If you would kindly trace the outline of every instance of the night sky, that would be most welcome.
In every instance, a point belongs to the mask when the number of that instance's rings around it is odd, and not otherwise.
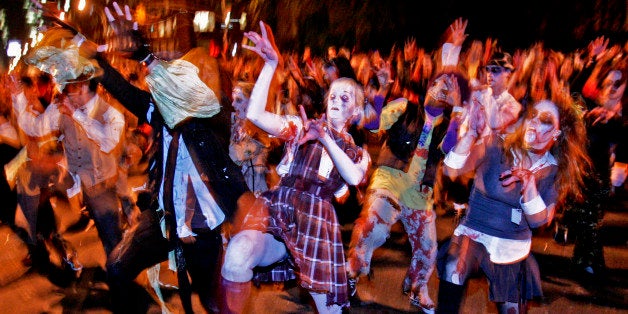
[[[615,42],[622,43],[626,41],[626,16],[628,0],[527,0],[518,2],[499,0],[468,1],[464,0],[298,0],[269,0],[260,2],[257,12],[249,12],[249,17],[262,19],[274,27],[280,49],[301,50],[306,44],[322,51],[329,45],[356,47],[361,50],[379,49],[385,51],[395,43],[403,44],[407,38],[413,37],[422,48],[433,49],[440,45],[443,32],[458,16],[470,20],[466,31],[469,35],[467,42],[476,39],[496,38],[501,47],[510,51],[517,48],[526,48],[538,41],[543,41],[549,49],[568,50],[583,47],[598,35],[605,35]],[[9,19],[10,38],[20,38],[26,35],[19,26],[24,17],[21,0],[2,0],[1,8],[6,8]],[[232,1],[234,8],[249,9],[250,0]],[[257,24],[250,23],[248,27],[258,31]]]

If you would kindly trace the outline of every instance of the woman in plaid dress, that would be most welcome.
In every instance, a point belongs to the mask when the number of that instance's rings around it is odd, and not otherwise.
[[[344,254],[339,223],[331,201],[334,196],[341,197],[348,193],[348,185],[356,185],[363,181],[370,162],[368,152],[355,144],[347,129],[351,122],[359,120],[363,114],[364,95],[361,86],[353,79],[341,78],[332,82],[326,100],[327,107],[326,114],[319,119],[309,120],[301,107],[301,116],[278,115],[264,110],[274,72],[280,62],[271,30],[261,21],[261,34],[250,32],[244,34],[254,45],[244,47],[257,53],[264,59],[265,63],[251,95],[247,116],[250,121],[273,136],[279,137],[287,141],[285,155],[276,169],[281,178],[277,186],[261,195],[245,216],[242,230],[232,238],[228,245],[222,270],[223,313],[243,313],[253,276],[253,268],[259,266],[271,268],[270,280],[286,280],[295,274],[301,286],[310,291],[319,313],[341,313],[343,307],[348,305],[347,284]],[[287,262],[290,267],[289,271],[280,263]]]

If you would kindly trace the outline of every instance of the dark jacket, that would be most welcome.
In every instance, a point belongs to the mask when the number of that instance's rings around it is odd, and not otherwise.
[[[424,124],[424,113],[421,106],[412,102],[408,102],[406,109],[388,131],[386,140],[382,147],[377,160],[377,166],[385,166],[400,170],[407,172],[413,153],[417,146]],[[439,161],[444,158],[444,154],[439,146],[446,133],[449,122],[449,119],[445,113],[442,120],[439,124],[435,126],[429,146],[428,155],[425,172],[421,184],[429,186],[433,186]]]
[[[223,211],[229,220],[235,212],[238,198],[244,193],[249,191],[239,167],[229,158],[228,149],[230,134],[230,121],[228,112],[222,110],[212,118],[191,118],[181,123],[176,127],[181,133],[184,141],[198,172],[214,199]],[[132,85],[101,56],[96,58],[104,72],[99,81],[108,92],[127,108],[131,112],[138,117],[140,123],[147,122],[147,115],[150,105],[153,101],[150,93]],[[157,209],[159,191],[163,178],[163,132],[164,120],[156,106],[151,115],[150,124],[153,129],[154,144],[150,151],[149,172],[150,208]]]

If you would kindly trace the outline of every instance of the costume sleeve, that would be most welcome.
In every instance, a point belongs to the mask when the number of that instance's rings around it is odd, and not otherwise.
[[[18,125],[27,136],[38,137],[43,137],[59,130],[59,123],[60,113],[56,104],[50,104],[42,114],[32,109],[27,100],[23,92],[15,96],[13,103]]]
[[[388,130],[398,119],[405,110],[407,105],[407,100],[404,98],[399,98],[388,103],[383,109],[381,113],[380,120],[379,131]]]
[[[147,122],[147,113],[151,107],[152,99],[150,92],[141,89],[133,85],[129,82],[115,69],[108,62],[100,53],[95,58],[98,62],[99,66],[103,69],[104,73],[100,78],[100,82],[107,91],[139,119],[139,123]]]
[[[89,138],[97,143],[102,151],[106,153],[110,152],[119,144],[122,132],[125,126],[124,116],[113,107],[109,106],[108,110],[103,114],[104,121],[103,123],[90,117],[84,112],[80,110],[76,110],[72,116],[83,128]]]

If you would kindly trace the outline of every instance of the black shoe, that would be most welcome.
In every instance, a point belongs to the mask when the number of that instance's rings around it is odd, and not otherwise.
[[[587,287],[595,287],[603,285],[605,282],[605,272],[603,268],[596,267],[590,266],[584,266],[580,265],[582,266],[577,267],[575,273],[576,279],[582,286]]]

